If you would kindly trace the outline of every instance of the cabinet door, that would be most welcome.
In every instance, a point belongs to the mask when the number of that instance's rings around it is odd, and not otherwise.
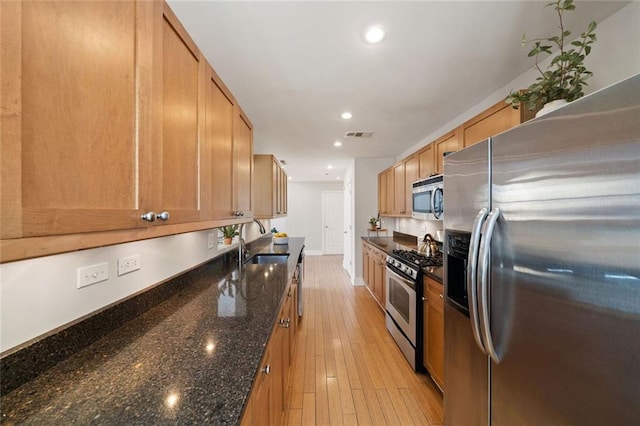
[[[163,3],[163,9],[161,25],[161,43],[156,43],[156,56],[161,64],[156,71],[161,72],[161,136],[154,143],[153,180],[152,191],[148,194],[141,192],[141,206],[145,209],[158,212],[167,210],[171,216],[169,222],[174,223],[197,221],[200,216],[199,150],[201,127],[204,128],[205,91],[205,80],[206,65],[200,52],[167,4]]]
[[[393,215],[395,208],[394,203],[395,205],[395,187],[394,174],[394,170],[395,169],[391,168],[386,170],[386,204],[385,209],[389,215]]]
[[[233,122],[235,101],[231,94],[210,66],[207,68],[206,91],[205,136],[202,143],[201,156],[202,190],[202,202],[204,214],[207,219],[217,219],[232,218],[234,209],[233,200]]]
[[[509,105],[501,101],[496,104],[482,113],[463,124],[462,136],[462,140],[464,147],[470,146],[474,144],[512,128],[533,117],[534,113],[523,107],[517,110],[515,110]]]
[[[385,215],[389,213],[387,210],[387,173],[381,172],[378,176],[378,210],[381,215]]]
[[[146,2],[84,2],[50,1],[46,2],[1,2],[0,24],[2,28],[0,73],[2,121],[1,136],[1,235],[2,239],[131,228],[147,225],[140,220],[138,188],[146,188],[149,182],[143,177],[152,139],[150,124],[150,90],[152,74],[153,4]]]
[[[421,150],[418,154],[419,162],[419,179],[427,178],[435,173],[434,161],[433,154],[433,144],[431,144]]]
[[[460,149],[459,144],[459,139],[457,133],[454,131],[452,131],[442,137],[434,142],[434,158],[435,174],[443,174],[443,167],[444,157],[445,153],[458,151]]]
[[[281,178],[280,189],[281,207],[281,211],[282,215],[287,215],[288,205],[288,177],[284,169],[281,168],[280,171]]]
[[[424,346],[425,356],[424,358],[425,366],[438,385],[443,389],[444,383],[444,306],[442,285],[429,280],[425,280],[425,284],[427,288],[427,300],[424,305]]]
[[[374,293],[379,303],[384,307],[384,270],[385,266],[383,262],[382,263],[377,255],[374,259],[374,266],[375,270],[374,274],[375,280],[374,289]]]
[[[411,216],[413,207],[412,205],[413,197],[412,188],[413,188],[412,184],[418,179],[419,159],[418,155],[412,155],[412,156],[404,160],[403,161],[405,173],[404,198],[405,200],[405,209],[404,216]]]
[[[252,131],[252,125],[244,113],[237,106],[236,111],[234,130],[234,177],[235,209],[242,212],[245,216],[253,217],[253,194],[252,190],[253,170]]]
[[[394,201],[393,208],[393,214],[398,216],[400,215],[404,215],[406,211],[405,204],[405,178],[404,163],[401,162],[393,167],[393,179],[394,183],[393,188],[393,197]]]
[[[362,247],[362,251],[363,259],[362,263],[363,277],[364,282],[367,287],[369,287],[370,286],[369,281],[370,280],[368,263],[369,261],[368,245],[367,244],[363,242]]]

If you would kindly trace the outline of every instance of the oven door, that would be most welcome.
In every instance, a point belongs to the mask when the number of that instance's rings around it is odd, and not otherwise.
[[[416,298],[415,283],[401,276],[387,265],[386,274],[386,310],[404,334],[412,344],[415,349],[416,345],[416,309],[417,311]]]

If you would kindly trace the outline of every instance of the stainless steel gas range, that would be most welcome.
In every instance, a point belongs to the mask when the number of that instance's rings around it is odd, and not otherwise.
[[[422,302],[423,292],[423,268],[430,266],[442,266],[442,255],[427,257],[413,250],[394,250],[387,256],[386,265],[386,327],[396,342],[413,369],[417,371],[422,369],[423,339],[423,306]]]

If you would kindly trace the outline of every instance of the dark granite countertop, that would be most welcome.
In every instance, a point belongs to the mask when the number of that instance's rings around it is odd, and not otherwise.
[[[404,238],[384,237],[370,237],[362,236],[362,240],[368,242],[388,254],[394,250],[417,250],[417,243]],[[430,267],[422,268],[424,274],[441,284],[443,283],[443,267],[438,266],[436,267]]]
[[[304,244],[304,238],[290,238],[288,245],[259,244],[250,246],[251,253],[290,253],[288,264],[247,264],[239,270],[237,263],[218,258],[170,281],[178,290],[164,301],[7,394],[1,400],[2,423],[10,424],[238,424],[283,298],[284,293]]]

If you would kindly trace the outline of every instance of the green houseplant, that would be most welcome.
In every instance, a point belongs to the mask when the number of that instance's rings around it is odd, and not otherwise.
[[[597,26],[596,22],[591,22],[579,38],[565,45],[572,32],[564,28],[563,15],[566,11],[575,10],[574,0],[555,0],[544,7],[553,6],[557,13],[559,21],[559,34],[546,38],[540,38],[529,40],[523,34],[522,46],[533,45],[528,54],[529,57],[535,57],[535,67],[540,74],[532,84],[526,90],[517,92],[512,91],[505,100],[517,110],[522,104],[531,110],[535,110],[552,101],[563,99],[570,102],[584,96],[583,86],[587,85],[586,79],[593,74],[584,67],[584,59],[591,51],[591,46],[596,40],[595,30]],[[553,48],[557,48],[557,53],[545,71],[539,66],[539,55],[543,53],[551,54]]]
[[[229,225],[222,227],[218,228],[222,231],[224,239],[224,242],[226,245],[230,245],[232,241],[233,237],[239,235],[238,230],[238,226],[237,224],[235,225]]]

